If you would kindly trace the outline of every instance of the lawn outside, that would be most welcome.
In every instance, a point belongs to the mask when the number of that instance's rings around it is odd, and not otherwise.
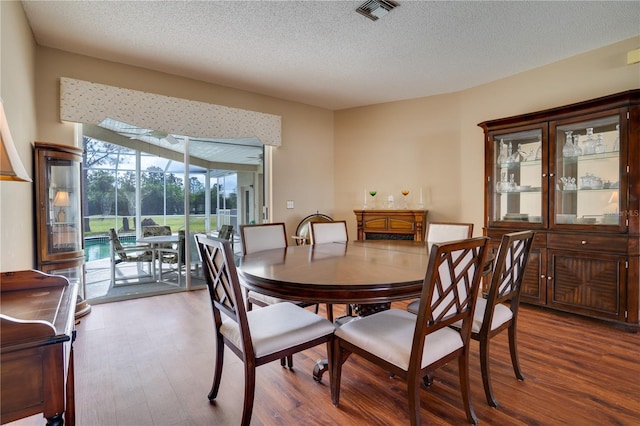
[[[128,234],[135,233],[135,225],[133,217],[127,217],[129,224],[129,231],[123,231],[123,216],[104,216],[89,216],[90,231],[84,233],[85,238],[87,237],[104,236],[108,235],[109,229],[114,228],[120,233]],[[185,225],[185,215],[167,216],[158,215],[156,216],[145,216],[141,220],[152,219],[156,224],[170,226],[173,232],[184,229]],[[205,232],[205,216],[191,214],[189,224],[190,232]],[[217,229],[217,219],[215,215],[211,215],[211,229]]]

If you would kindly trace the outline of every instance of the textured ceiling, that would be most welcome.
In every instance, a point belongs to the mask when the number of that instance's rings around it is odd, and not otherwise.
[[[400,6],[375,22],[355,12],[361,1],[22,1],[25,11],[38,44],[104,59],[138,66],[335,110],[351,107],[453,92],[493,81],[635,36],[640,40],[640,1],[547,2],[423,1],[399,0]]]

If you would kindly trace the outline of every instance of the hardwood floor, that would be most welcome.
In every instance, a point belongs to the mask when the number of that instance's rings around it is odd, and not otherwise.
[[[244,384],[241,361],[231,352],[226,353],[221,389],[216,404],[209,404],[207,397],[213,374],[213,326],[206,291],[194,291],[98,305],[77,325],[76,358],[76,417],[78,425],[236,425],[240,422]],[[481,423],[501,425],[638,425],[640,420],[640,336],[608,324],[522,305],[520,310],[519,337],[520,360],[527,380],[519,383],[514,377],[509,357],[506,332],[492,340],[492,363],[493,387],[501,407],[494,409],[486,404],[481,381],[476,342],[472,342],[471,384],[474,407]],[[321,346],[294,356],[294,371],[287,371],[276,362],[258,368],[252,425],[344,425],[367,424],[383,425],[408,424],[406,386],[403,380],[390,378],[386,372],[356,357],[351,357],[344,366],[339,409],[331,404],[327,374],[321,383],[314,382],[311,374],[315,361],[326,356],[325,347]],[[422,391],[422,423],[430,425],[466,424],[466,420],[461,400],[456,364],[452,363],[438,371],[433,386]],[[20,426],[45,424],[40,415],[14,423]],[[407,304],[393,304],[401,309]]]

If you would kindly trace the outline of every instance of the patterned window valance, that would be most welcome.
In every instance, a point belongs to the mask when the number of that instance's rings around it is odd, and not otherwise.
[[[61,82],[61,91],[60,114],[62,120],[84,123],[98,124],[108,117],[144,128],[156,130],[172,134],[194,137],[228,139],[257,137],[264,145],[281,146],[281,120],[280,116],[171,97],[62,77]]]

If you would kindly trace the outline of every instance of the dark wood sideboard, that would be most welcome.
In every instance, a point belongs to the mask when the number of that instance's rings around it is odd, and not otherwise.
[[[411,210],[407,209],[401,210],[370,210],[354,210],[357,222],[357,240],[374,239],[405,239],[419,241],[423,241],[425,237],[427,214],[428,210]]]
[[[4,424],[42,412],[49,425],[75,425],[73,343],[75,335],[74,318],[78,289],[76,284],[71,284],[67,278],[48,274],[33,270],[2,273],[0,277],[0,399],[0,423]]]

